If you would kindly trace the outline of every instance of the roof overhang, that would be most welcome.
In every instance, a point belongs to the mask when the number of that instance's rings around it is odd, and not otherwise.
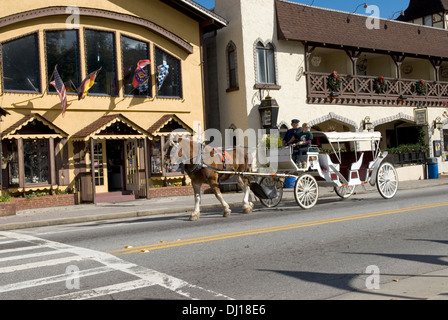
[[[112,115],[105,115],[92,123],[72,136],[71,139],[75,141],[87,141],[90,139],[103,139],[108,140],[113,139],[117,140],[130,139],[139,139],[152,138],[149,132],[145,130],[127,118],[120,114],[114,114]]]
[[[17,122],[2,132],[2,139],[37,139],[60,138],[67,138],[68,134],[64,131],[40,115],[35,113],[32,113],[25,116]],[[38,127],[37,130],[32,128],[33,126],[36,127],[36,125],[40,125],[40,131]]]
[[[156,136],[168,136],[172,134],[177,135],[184,135],[186,134],[193,135],[193,129],[180,119],[177,115],[173,114],[168,114],[163,116],[151,126],[148,130],[151,135]]]
[[[227,26],[228,22],[227,20],[213,12],[205,8],[192,0],[161,0],[161,1],[178,10],[182,12],[196,20],[200,22],[201,27],[204,29],[204,32],[207,32],[223,28],[223,27]]]
[[[448,31],[443,29],[418,25],[385,19],[379,19],[379,29],[367,28],[369,16],[315,7],[282,0],[276,0],[277,27],[279,40],[298,41],[308,44],[339,48],[353,49],[395,55],[407,55],[411,56],[438,59],[448,59]]]

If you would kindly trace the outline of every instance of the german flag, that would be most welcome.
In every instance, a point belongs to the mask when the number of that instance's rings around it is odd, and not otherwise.
[[[82,82],[80,86],[77,90],[78,94],[78,100],[85,98],[90,88],[94,85],[96,76],[101,69],[100,67],[99,69],[89,74]]]

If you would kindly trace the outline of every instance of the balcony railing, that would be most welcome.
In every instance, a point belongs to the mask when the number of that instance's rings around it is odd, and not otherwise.
[[[307,72],[308,103],[333,103],[355,105],[396,105],[417,106],[442,107],[448,100],[448,82],[434,81],[425,81],[426,89],[424,94],[417,94],[416,85],[419,80],[413,79],[400,79],[383,77],[387,86],[382,92],[378,92],[375,87],[378,77],[370,76],[338,75],[342,82],[339,90],[333,92],[328,86],[328,79],[329,73],[325,73]]]

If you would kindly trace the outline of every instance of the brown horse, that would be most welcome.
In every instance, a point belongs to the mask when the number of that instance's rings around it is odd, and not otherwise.
[[[188,137],[170,137],[165,146],[165,166],[169,167],[175,164],[180,164],[183,170],[190,178],[194,190],[195,204],[194,210],[190,217],[191,221],[198,220],[200,215],[201,189],[201,185],[204,183],[208,184],[217,198],[223,206],[223,216],[228,217],[232,210],[223,198],[219,186],[219,181],[225,181],[235,174],[222,174],[217,171],[249,172],[251,170],[252,158],[250,154],[242,147],[235,147],[228,151],[225,151],[195,142]],[[254,205],[249,199],[250,195],[250,183],[248,178],[241,175],[237,175],[237,180],[244,193],[242,209],[244,213],[252,213]]]

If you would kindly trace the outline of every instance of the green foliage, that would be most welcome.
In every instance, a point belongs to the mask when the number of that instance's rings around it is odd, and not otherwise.
[[[415,83],[415,88],[417,95],[424,95],[426,94],[427,86],[425,83],[426,82],[422,79]]]
[[[277,146],[277,148],[282,146],[282,139],[279,134],[274,134],[276,135],[267,135],[266,138],[266,147],[267,149],[271,149],[271,148],[275,147],[275,143],[277,143],[276,148]]]
[[[14,198],[11,195],[7,194],[4,194],[0,196],[0,202],[9,202]]]
[[[425,152],[429,149],[429,145],[425,142],[425,138],[426,134],[424,130],[421,127],[418,132],[417,144],[406,144],[398,146],[398,147],[386,149],[386,152],[387,150],[389,154],[396,154],[408,152]]]
[[[381,76],[376,79],[375,78],[374,85],[374,89],[376,93],[380,94],[385,92],[388,88],[387,82],[384,78],[384,77]]]

